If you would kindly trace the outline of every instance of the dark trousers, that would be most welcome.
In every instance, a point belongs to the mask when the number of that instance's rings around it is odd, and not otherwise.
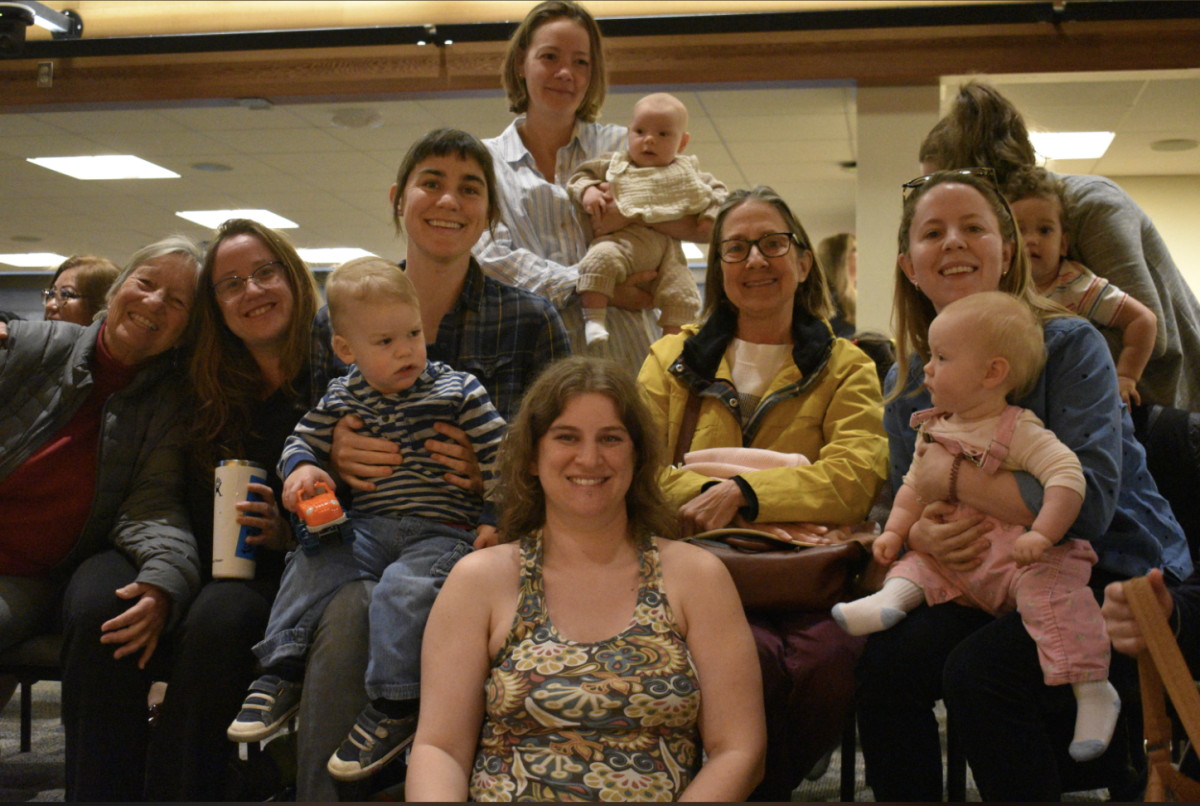
[[[1122,697],[1123,718],[1107,753],[1086,765],[1073,762],[1067,754],[1075,720],[1075,701],[1070,685],[1048,687],[1044,683],[1035,645],[1015,611],[996,619],[981,611],[953,603],[934,607],[920,606],[893,628],[870,636],[857,671],[857,718],[867,777],[877,801],[939,801],[943,798],[941,749],[933,707],[937,700],[944,699],[951,728],[960,739],[983,800],[1004,801],[1056,801],[1073,788],[1134,787],[1139,772],[1131,762],[1130,735],[1140,736],[1140,709],[1135,662],[1114,652],[1109,678]]]
[[[140,800],[142,794],[148,733],[147,716],[147,695],[152,676],[151,669],[139,670],[140,651],[115,661],[115,645],[100,643],[102,624],[126,611],[137,600],[122,600],[114,591],[136,580],[136,570],[125,556],[112,549],[85,560],[72,576],[65,590],[63,605],[64,639],[62,662],[62,718],[65,734],[65,796],[70,801]]]
[[[228,769],[239,747],[228,739],[225,731],[237,714],[258,669],[251,647],[263,637],[278,581],[213,580],[204,586],[177,628],[172,641],[172,664],[159,722],[152,733],[146,767],[145,796],[148,801],[214,801],[238,799],[239,793],[229,791]]]
[[[854,691],[853,672],[863,645],[863,638],[849,636],[825,613],[799,613],[777,614],[752,613],[748,616],[758,652],[762,672],[767,723],[767,753],[764,779],[748,799],[756,801],[788,801],[805,774],[840,738],[853,705]]]

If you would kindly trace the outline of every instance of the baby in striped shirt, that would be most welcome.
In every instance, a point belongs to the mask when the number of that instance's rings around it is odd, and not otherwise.
[[[320,403],[302,419],[285,445],[278,469],[284,481],[282,504],[295,512],[301,491],[312,494],[317,483],[335,486],[327,470],[334,426],[348,413],[360,416],[368,433],[397,442],[404,460],[388,477],[377,479],[375,491],[355,493],[350,519],[356,536],[352,542],[323,545],[318,553],[291,552],[263,641],[253,648],[265,671],[253,685],[227,735],[236,742],[261,741],[281,728],[298,708],[306,658],[316,626],[329,602],[341,587],[354,580],[376,580],[370,607],[370,649],[365,689],[371,701],[328,764],[332,777],[349,782],[370,776],[410,745],[418,720],[421,638],[433,602],[452,566],[472,549],[475,525],[489,519],[483,495],[448,482],[446,469],[425,446],[426,441],[443,439],[433,425],[442,421],[460,428],[470,439],[486,487],[493,480],[495,457],[506,425],[475,376],[427,359],[419,302],[411,281],[398,266],[373,256],[344,263],[330,275],[326,285],[335,354],[353,368],[348,376],[332,380]]]

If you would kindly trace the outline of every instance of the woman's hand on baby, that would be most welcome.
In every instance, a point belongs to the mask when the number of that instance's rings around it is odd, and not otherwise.
[[[636,219],[630,218],[622,214],[610,193],[604,194],[605,206],[600,214],[592,214],[591,219],[593,233],[596,237],[613,233],[637,221]]]
[[[1036,531],[1030,530],[1019,537],[1014,541],[1013,552],[1013,559],[1018,566],[1024,567],[1040,560],[1045,551],[1053,546],[1053,541]]]
[[[645,310],[654,307],[654,296],[639,285],[651,282],[657,277],[657,271],[652,270],[631,274],[626,281],[615,286],[609,305],[630,311]]]
[[[456,487],[482,495],[484,488],[481,469],[469,437],[462,429],[445,422],[436,422],[433,429],[439,433],[450,438],[453,442],[434,439],[426,440],[424,447],[429,450],[435,460],[449,467],[452,471],[445,474],[443,479]]]
[[[941,443],[918,441],[917,454],[923,458],[910,472],[912,485],[923,502],[931,502],[944,501],[949,495],[949,478],[954,457]]]
[[[357,430],[363,427],[363,420],[356,415],[349,414],[341,418],[334,429],[330,458],[331,469],[353,489],[359,491],[374,491],[377,487],[370,479],[391,476],[392,467],[402,463],[403,459],[398,446],[390,440],[358,434]]]
[[[1112,582],[1105,589],[1102,610],[1107,632],[1115,649],[1123,654],[1135,656],[1147,648],[1146,640],[1130,606],[1123,582]],[[1150,586],[1165,614],[1169,617],[1174,610],[1175,604],[1167,589],[1161,570],[1152,568],[1147,576]]]
[[[911,527],[908,539],[909,547],[930,555],[951,570],[965,572],[977,568],[983,561],[982,555],[990,549],[990,542],[984,537],[993,527],[983,514],[977,513],[954,520],[946,520],[956,510],[956,506],[943,501],[938,501],[926,506],[921,518]]]
[[[255,493],[261,497],[261,501],[244,501],[235,505],[239,513],[236,519],[237,524],[258,528],[259,534],[247,536],[246,542],[251,545],[260,545],[273,550],[285,551],[291,543],[291,531],[290,524],[281,514],[276,502],[274,493],[270,486],[252,482],[248,487],[249,492]]]

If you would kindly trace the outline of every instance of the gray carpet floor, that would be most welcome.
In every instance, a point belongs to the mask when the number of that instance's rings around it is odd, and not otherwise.
[[[63,731],[59,718],[60,683],[45,681],[33,686],[33,724],[31,753],[21,753],[19,748],[20,722],[19,693],[0,711],[0,801],[62,801],[64,795],[63,768],[64,762]],[[839,749],[834,751],[827,771],[816,781],[805,781],[794,793],[793,801],[831,802],[839,801],[841,754]],[[866,787],[862,755],[858,753],[856,757],[855,800],[860,801],[873,801],[871,790]],[[1076,801],[1103,801],[1107,793],[1102,790],[1088,793],[1074,793],[1065,799]],[[968,801],[979,801],[978,793],[968,770]]]

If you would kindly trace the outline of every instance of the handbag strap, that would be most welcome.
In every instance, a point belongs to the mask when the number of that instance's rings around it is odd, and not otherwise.
[[[672,463],[676,466],[681,466],[684,462],[684,458],[689,449],[698,423],[700,408],[702,401],[700,396],[688,389],[688,400],[685,408],[675,452]]]
[[[1165,615],[1147,578],[1141,577],[1125,581],[1124,588],[1127,599],[1147,644],[1147,650],[1138,656],[1144,707],[1144,722],[1147,751],[1170,748],[1172,734],[1171,722],[1166,713],[1161,687],[1166,688],[1193,746],[1200,746],[1200,694],[1170,629]]]

